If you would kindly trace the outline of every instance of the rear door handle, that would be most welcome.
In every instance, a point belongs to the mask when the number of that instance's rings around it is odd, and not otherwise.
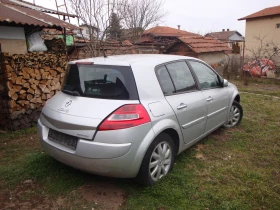
[[[179,110],[183,109],[187,107],[187,105],[183,103],[181,103],[177,108],[177,110]]]
[[[209,102],[213,101],[213,99],[210,95],[207,99],[207,102]]]

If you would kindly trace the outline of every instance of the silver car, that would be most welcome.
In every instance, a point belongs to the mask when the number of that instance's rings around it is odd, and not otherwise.
[[[136,177],[139,182],[145,185],[150,185],[156,182],[168,173],[172,168],[176,156],[222,125],[229,128],[238,125],[242,118],[243,112],[240,102],[240,97],[236,87],[224,79],[208,65],[200,60],[190,57],[167,55],[120,55],[87,59],[75,61],[69,63],[64,83],[61,91],[47,102],[38,121],[38,130],[42,146],[47,153],[62,163],[87,172],[107,176],[126,178]]]

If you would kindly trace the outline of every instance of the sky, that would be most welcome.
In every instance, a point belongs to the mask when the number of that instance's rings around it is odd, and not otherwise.
[[[268,7],[279,6],[280,4],[280,0],[165,0],[163,8],[169,13],[162,21],[159,25],[166,26],[177,28],[177,25],[181,25],[181,29],[184,30],[196,33],[203,34],[211,32],[222,31],[222,29],[226,29],[235,30],[239,31],[242,35],[245,35],[245,21],[238,21],[237,19],[251,14]],[[54,9],[56,9],[55,4],[55,0],[35,0],[35,4]],[[59,5],[63,4],[63,0],[57,0]],[[33,3],[34,0],[26,0]],[[75,24],[75,21],[71,22]]]

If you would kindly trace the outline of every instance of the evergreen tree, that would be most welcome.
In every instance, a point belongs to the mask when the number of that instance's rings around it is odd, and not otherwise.
[[[122,28],[120,22],[120,20],[116,13],[112,13],[111,17],[110,18],[110,23],[109,27],[107,31],[107,38],[110,39],[121,40],[122,38]]]

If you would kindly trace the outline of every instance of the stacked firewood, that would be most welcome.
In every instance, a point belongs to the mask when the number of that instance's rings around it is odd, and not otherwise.
[[[36,121],[41,110],[45,103],[49,99],[59,91],[65,75],[65,70],[67,62],[65,54],[43,53],[29,53],[24,55],[13,55],[5,54],[4,57],[5,61],[4,65],[5,69],[6,90],[9,98],[8,105],[9,117],[11,121],[10,124],[13,130],[16,130],[32,126],[32,122]]]

